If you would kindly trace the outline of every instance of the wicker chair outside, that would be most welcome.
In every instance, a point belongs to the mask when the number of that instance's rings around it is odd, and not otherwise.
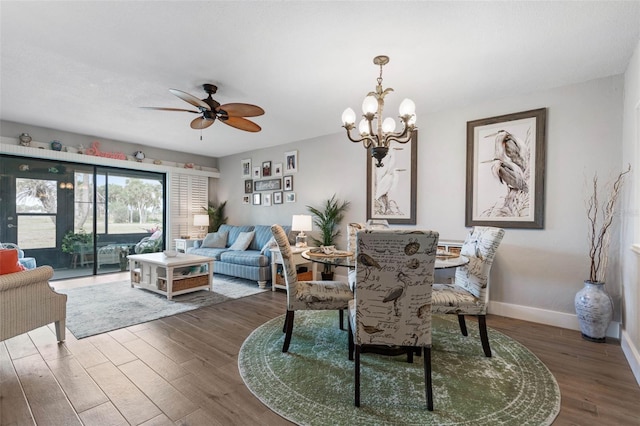
[[[0,275],[0,341],[8,339],[54,322],[57,340],[61,342],[65,340],[66,307],[67,295],[57,293],[49,286],[49,279],[53,276],[54,270],[49,266],[42,266],[34,269],[4,275]]]

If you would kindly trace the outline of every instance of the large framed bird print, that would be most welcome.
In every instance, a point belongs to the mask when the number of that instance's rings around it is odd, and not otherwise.
[[[375,158],[367,153],[367,220],[385,220],[390,224],[416,225],[417,167],[418,130],[413,130],[410,142],[404,144],[394,141],[390,142],[388,153],[382,160],[382,165],[377,167]]]
[[[467,122],[467,153],[465,226],[494,226],[504,228],[517,228],[542,229],[544,225],[544,199],[546,132],[546,107],[533,110],[471,121]]]

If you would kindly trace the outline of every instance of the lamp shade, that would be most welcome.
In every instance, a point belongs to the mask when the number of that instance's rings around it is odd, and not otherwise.
[[[205,214],[200,215],[199,213],[198,215],[194,215],[193,225],[195,226],[199,226],[203,227],[205,226],[209,226],[209,216]]]
[[[308,215],[293,215],[292,222],[292,231],[312,231],[312,216]]]

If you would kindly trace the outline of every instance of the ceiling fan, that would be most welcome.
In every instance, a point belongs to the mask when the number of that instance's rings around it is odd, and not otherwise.
[[[245,131],[254,132],[259,132],[262,127],[243,117],[253,117],[263,115],[265,111],[260,107],[254,105],[242,103],[230,103],[222,105],[213,99],[211,95],[217,93],[217,86],[210,84],[203,84],[204,91],[208,93],[208,97],[202,100],[188,93],[175,89],[168,89],[171,93],[183,100],[198,108],[198,110],[193,110],[176,108],[154,107],[141,107],[147,109],[188,112],[202,115],[191,121],[190,127],[197,130],[202,130],[212,125],[216,119],[228,125]]]

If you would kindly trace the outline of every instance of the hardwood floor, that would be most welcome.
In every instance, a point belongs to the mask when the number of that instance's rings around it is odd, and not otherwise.
[[[237,368],[237,354],[244,340],[254,329],[268,320],[284,313],[285,295],[282,291],[263,293],[80,340],[68,332],[66,341],[60,345],[56,344],[53,324],[0,343],[0,425],[182,425],[287,425],[292,424],[272,412],[253,396],[244,385]],[[640,425],[640,390],[617,342],[599,344],[583,341],[578,332],[502,317],[488,316],[488,326],[521,342],[544,362],[557,379],[562,393],[562,410],[553,425]],[[52,283],[57,288],[100,283],[120,279],[116,275]]]

